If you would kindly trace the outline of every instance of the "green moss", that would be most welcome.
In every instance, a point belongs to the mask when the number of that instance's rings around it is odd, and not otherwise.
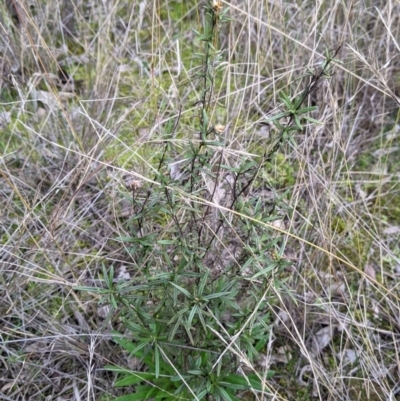
[[[288,159],[284,155],[279,153],[275,155],[272,162],[266,163],[260,178],[265,181],[271,186],[275,188],[286,188],[291,187],[296,183],[295,165],[290,163]]]
[[[342,218],[338,216],[335,216],[332,221],[331,225],[331,229],[333,233],[338,234],[342,234],[346,232],[347,232],[348,227],[348,223]]]
[[[386,398],[383,390],[379,388],[379,386],[369,379],[368,383],[362,379],[351,378],[347,380],[346,386],[349,390],[349,395],[350,399],[358,400],[379,401]]]

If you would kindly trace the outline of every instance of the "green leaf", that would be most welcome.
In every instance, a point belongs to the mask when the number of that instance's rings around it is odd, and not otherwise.
[[[140,333],[146,333],[146,331],[143,327],[131,320],[125,323],[127,324],[129,329],[134,332],[137,336]],[[132,347],[128,350],[131,350],[136,346],[132,343],[127,341],[125,342],[130,345],[127,346]],[[125,344],[120,344],[123,346],[125,346]],[[119,342],[116,340],[115,340],[115,341]]]
[[[198,400],[203,400],[204,398],[207,394],[207,389],[205,389],[200,392],[196,394]],[[195,400],[194,398],[193,401]]]
[[[116,387],[124,387],[129,386],[140,383],[147,380],[153,380],[155,377],[155,375],[151,373],[147,373],[139,372],[136,374],[132,373],[128,376],[124,378],[117,381],[114,385]]]
[[[186,372],[192,375],[200,375],[200,376],[204,374],[205,373],[201,370],[189,370]]]
[[[154,393],[155,389],[154,387],[151,387],[144,390],[137,392],[134,394],[125,395],[117,398],[115,401],[136,401],[147,400],[152,398],[152,394]]]
[[[206,140],[205,142],[204,140],[204,145],[209,146],[224,146],[224,143],[223,143],[219,141],[213,140],[209,140],[211,141]]]
[[[315,119],[308,116],[304,116],[304,119],[308,120],[309,122],[317,124],[322,124],[320,125],[324,124],[324,123],[320,121]]]
[[[179,291],[185,295],[190,299],[193,299],[193,296],[185,289],[181,287],[173,282],[169,283],[173,286]]]
[[[278,264],[277,263],[273,263],[271,264],[265,268],[253,275],[252,278],[253,280],[261,276],[265,276],[277,267]]]
[[[157,343],[154,350],[155,368],[155,375],[158,380],[160,373],[160,358],[158,345]]]
[[[311,106],[309,107],[304,107],[300,109],[297,110],[297,113],[298,115],[307,113],[311,111],[317,110],[319,108],[316,106]]]
[[[204,331],[207,331],[207,326],[204,319],[202,310],[200,309],[198,313],[198,316],[201,323],[204,329]]]
[[[174,274],[165,272],[163,273],[157,274],[148,278],[148,281],[152,282],[157,281],[158,281],[161,283],[170,281]]]
[[[192,324],[192,322],[196,313],[199,313],[199,309],[197,305],[195,305],[190,312],[188,319],[188,325],[191,326]]]
[[[113,264],[112,266],[111,264],[110,268],[108,273],[107,270],[105,266],[104,265],[102,266],[103,276],[105,281],[108,288],[111,289],[113,288],[114,270]]]
[[[296,123],[296,127],[300,130],[304,129],[303,128],[299,118],[298,115],[294,115],[295,123]]]
[[[285,105],[288,110],[288,111],[292,111],[294,109],[294,105],[289,97],[283,92],[281,92],[280,95],[280,99]]]
[[[207,283],[208,278],[209,274],[210,273],[206,272],[201,279],[199,284],[198,291],[199,295],[203,294],[205,286]]]
[[[289,112],[281,112],[283,113],[278,113],[278,114],[271,117],[266,120],[266,123],[271,122],[273,122],[277,120],[281,119],[285,117],[290,116],[291,113]]]
[[[233,400],[226,390],[222,387],[218,387],[218,390],[223,397],[224,397],[224,401],[233,401]]]
[[[84,291],[96,293],[103,294],[108,294],[109,292],[109,290],[107,289],[94,287],[84,286],[76,286],[72,289],[79,291]]]
[[[119,237],[115,237],[116,242],[117,241],[126,242],[137,242],[138,240],[137,238],[131,237],[121,236],[117,236]]]
[[[141,341],[138,346],[137,346],[130,352],[130,356],[134,356],[138,357],[139,355],[139,358],[142,354],[138,352],[140,351],[150,343],[153,341],[151,338],[147,338],[149,339],[141,339],[142,343]]]
[[[237,390],[246,390],[251,388],[258,391],[262,391],[263,389],[262,383],[261,383],[259,378],[255,374],[251,374],[247,376],[243,376],[235,374],[230,374],[225,377],[220,383],[227,387],[231,387]],[[266,378],[271,378],[275,373],[274,371],[269,371]]]
[[[161,245],[172,245],[176,244],[176,240],[158,240],[157,243]]]
[[[229,291],[225,291],[227,292],[222,292],[211,294],[204,296],[205,301],[206,300],[209,300],[217,298],[219,298],[223,297],[227,295],[229,295],[232,293]]]

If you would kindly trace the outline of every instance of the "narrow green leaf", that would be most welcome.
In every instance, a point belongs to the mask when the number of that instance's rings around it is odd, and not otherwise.
[[[152,393],[151,391],[149,395],[150,390],[154,392],[155,388],[148,386],[150,387],[146,389],[136,393],[122,396],[114,400],[117,401],[139,401],[151,399]]]
[[[207,394],[207,389],[205,389],[200,392],[196,394],[198,400],[203,400],[203,399]],[[192,400],[195,401],[195,399]]]
[[[290,113],[288,112],[281,112],[283,113],[279,113],[271,117],[266,120],[266,123],[271,122],[273,122],[277,120],[281,119],[290,115]]]
[[[224,401],[233,401],[231,397],[226,390],[222,387],[218,387],[218,390],[223,397],[224,399]]]
[[[298,116],[299,115],[294,115],[296,126],[300,131],[301,129],[302,131],[303,127]]]
[[[154,352],[155,364],[155,375],[158,380],[160,373],[160,357],[158,345],[157,343],[155,346]]]
[[[209,300],[217,298],[220,298],[226,296],[226,295],[230,295],[232,293],[229,291],[224,291],[226,292],[222,292],[211,294],[204,296],[204,299]]]
[[[172,245],[176,244],[176,240],[158,240],[157,243],[161,245]]]
[[[250,375],[246,377],[235,374],[230,374],[224,378],[221,382],[225,387],[231,387],[237,390],[246,390],[251,388],[255,390],[262,391],[262,385],[260,381],[256,375]]]
[[[297,110],[296,114],[300,115],[303,114],[307,113],[311,111],[317,110],[319,108],[316,106],[311,106],[309,107],[305,107]]]
[[[188,325],[191,326],[193,320],[196,313],[199,313],[198,308],[198,306],[196,305],[194,305],[191,310],[188,318]]]
[[[130,356],[133,356],[140,357],[141,355],[142,354],[138,352],[140,351],[150,343],[152,342],[152,339],[148,338],[150,339],[141,339],[142,343],[141,341],[138,346],[137,346],[130,352]]]
[[[185,289],[176,284],[176,283],[173,282],[169,283],[173,286],[179,291],[185,295],[190,299],[193,299],[193,296]]]
[[[206,283],[207,285],[208,276],[209,276],[208,272],[205,272],[203,276],[200,281],[199,286],[199,287],[198,291],[199,295],[203,294]]]
[[[154,379],[155,375],[151,373],[147,373],[139,372],[136,374],[132,373],[128,376],[122,379],[117,381],[114,385],[116,387],[123,387],[130,386],[136,384],[138,384],[146,380],[150,380]]]
[[[201,323],[205,332],[207,332],[207,326],[203,316],[203,311],[199,308],[198,316]]]
[[[323,125],[324,123],[320,121],[315,119],[308,116],[304,116],[304,120],[305,119],[312,123],[319,124]]]
[[[193,375],[203,375],[204,372],[201,370],[188,370],[187,373]]]
[[[267,275],[269,273],[276,268],[278,264],[276,263],[272,263],[272,264],[263,269],[252,276],[252,278],[253,280],[261,276]]]
[[[174,339],[177,331],[182,322],[182,320],[183,319],[179,318],[178,319],[172,328],[169,334],[168,340],[171,341]]]
[[[107,289],[94,287],[84,286],[77,286],[72,288],[75,290],[80,291],[94,292],[93,293],[105,294],[109,293],[109,290]]]

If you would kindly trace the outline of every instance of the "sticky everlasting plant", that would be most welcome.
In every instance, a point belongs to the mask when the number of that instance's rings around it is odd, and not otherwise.
[[[247,392],[268,392],[267,380],[274,372],[256,368],[260,356],[265,350],[270,339],[271,317],[268,301],[274,291],[283,291],[284,287],[279,275],[290,263],[283,257],[284,242],[271,223],[280,218],[279,211],[283,206],[277,196],[264,197],[260,195],[258,176],[260,170],[290,138],[292,132],[301,128],[303,118],[312,108],[303,108],[302,104],[318,81],[328,71],[323,67],[321,75],[314,75],[305,92],[294,100],[282,94],[282,100],[287,110],[269,119],[278,127],[279,135],[258,159],[231,151],[225,133],[226,127],[213,121],[218,106],[213,94],[224,53],[217,48],[218,33],[229,20],[219,1],[211,1],[204,9],[204,32],[193,31],[204,51],[194,55],[200,66],[194,77],[200,96],[194,104],[198,112],[195,135],[185,138],[184,145],[174,139],[185,134],[179,130],[180,114],[163,125],[158,156],[158,163],[149,182],[132,181],[129,186],[132,204],[132,214],[127,224],[129,235],[119,238],[126,246],[139,273],[135,279],[128,282],[116,280],[113,268],[103,269],[104,288],[79,288],[100,293],[102,303],[109,305],[119,318],[119,330],[114,331],[114,339],[136,363],[134,368],[107,366],[119,375],[115,386],[128,387],[128,393],[117,400],[174,400],[181,399],[204,400],[234,400]],[[279,122],[284,118],[289,119],[285,126]]]

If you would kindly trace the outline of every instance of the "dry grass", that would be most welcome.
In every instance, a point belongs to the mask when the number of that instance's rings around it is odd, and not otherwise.
[[[1,92],[0,115],[0,217],[0,398],[6,400],[108,400],[120,393],[112,388],[113,376],[101,368],[106,363],[128,364],[124,354],[108,339],[109,326],[92,296],[72,290],[77,285],[96,285],[102,264],[127,270],[132,277],[138,273],[126,250],[115,238],[126,234],[124,222],[131,212],[125,181],[133,179],[151,181],[162,127],[181,113],[177,142],[182,148],[195,131],[192,121],[197,117],[195,102],[199,97],[198,86],[192,78],[198,67],[192,56],[200,48],[190,28],[202,29],[202,1],[135,1],[49,2],[14,0],[0,5],[0,78]],[[294,262],[286,283],[297,302],[275,293],[273,337],[268,354],[254,370],[273,368],[277,373],[268,383],[271,395],[257,399],[302,400],[400,400],[400,289],[400,183],[399,143],[400,65],[400,5],[398,1],[238,1],[224,1],[232,20],[219,35],[224,60],[216,84],[213,123],[224,124],[231,154],[256,153],[263,149],[266,129],[257,124],[277,111],[279,90],[299,92],[305,66],[316,67],[323,61],[324,50],[341,47],[334,76],[319,89],[312,101],[319,107],[313,116],[324,123],[308,126],[296,138],[297,146],[287,147],[266,182],[274,184],[278,193],[289,192],[280,230],[285,234],[286,254]]]

